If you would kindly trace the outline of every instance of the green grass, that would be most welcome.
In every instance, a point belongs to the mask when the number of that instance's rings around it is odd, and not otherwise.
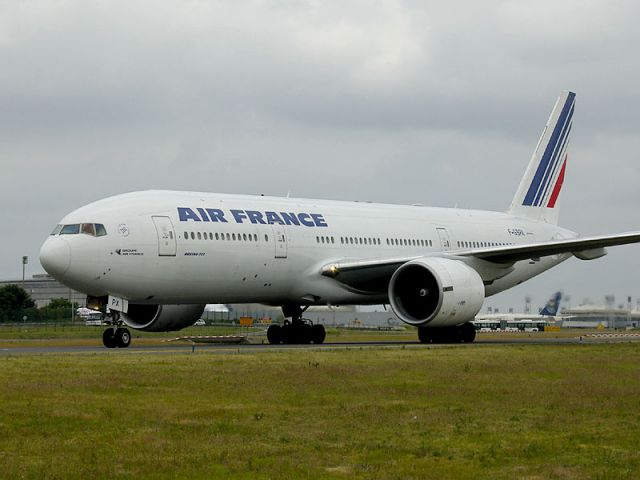
[[[421,349],[360,349],[333,351],[283,351],[239,354],[122,354],[3,356],[0,360],[0,478],[14,478],[480,478],[637,478],[640,473],[640,344],[593,344],[562,346],[492,346]]]

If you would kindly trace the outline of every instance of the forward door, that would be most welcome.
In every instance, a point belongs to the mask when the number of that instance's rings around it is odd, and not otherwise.
[[[176,256],[177,243],[174,229],[170,218],[165,216],[153,216],[152,218],[157,232],[158,240],[158,250],[159,256]]]

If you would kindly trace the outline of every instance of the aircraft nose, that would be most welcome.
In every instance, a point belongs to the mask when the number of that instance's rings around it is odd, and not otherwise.
[[[40,262],[43,268],[51,275],[56,278],[63,276],[69,269],[71,261],[71,253],[69,245],[65,239],[56,236],[47,239],[41,248],[40,253]]]

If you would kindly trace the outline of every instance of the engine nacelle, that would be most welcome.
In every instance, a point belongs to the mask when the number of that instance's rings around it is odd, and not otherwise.
[[[204,310],[205,305],[156,305],[128,304],[128,313],[122,313],[121,316],[126,325],[137,330],[157,332],[164,331],[173,331],[182,329],[193,325],[201,316]]]
[[[399,318],[410,325],[435,327],[454,326],[473,320],[483,305],[485,293],[483,281],[476,271],[461,261],[443,258],[423,257],[406,263],[397,269],[393,275],[389,284],[389,297],[392,308]]]

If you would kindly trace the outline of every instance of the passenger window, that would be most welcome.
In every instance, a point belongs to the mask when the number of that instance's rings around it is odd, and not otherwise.
[[[80,230],[80,225],[78,224],[73,224],[69,225],[64,225],[62,229],[60,231],[60,235],[71,234],[78,234]]]
[[[265,234],[264,239],[265,237],[265,242],[268,242],[268,235]]]
[[[195,236],[194,232],[191,232],[191,239],[194,240],[195,240]]]
[[[199,232],[197,232],[197,236],[198,240],[201,240],[201,233]]]
[[[184,232],[184,238],[188,240],[189,237],[188,232]]]

